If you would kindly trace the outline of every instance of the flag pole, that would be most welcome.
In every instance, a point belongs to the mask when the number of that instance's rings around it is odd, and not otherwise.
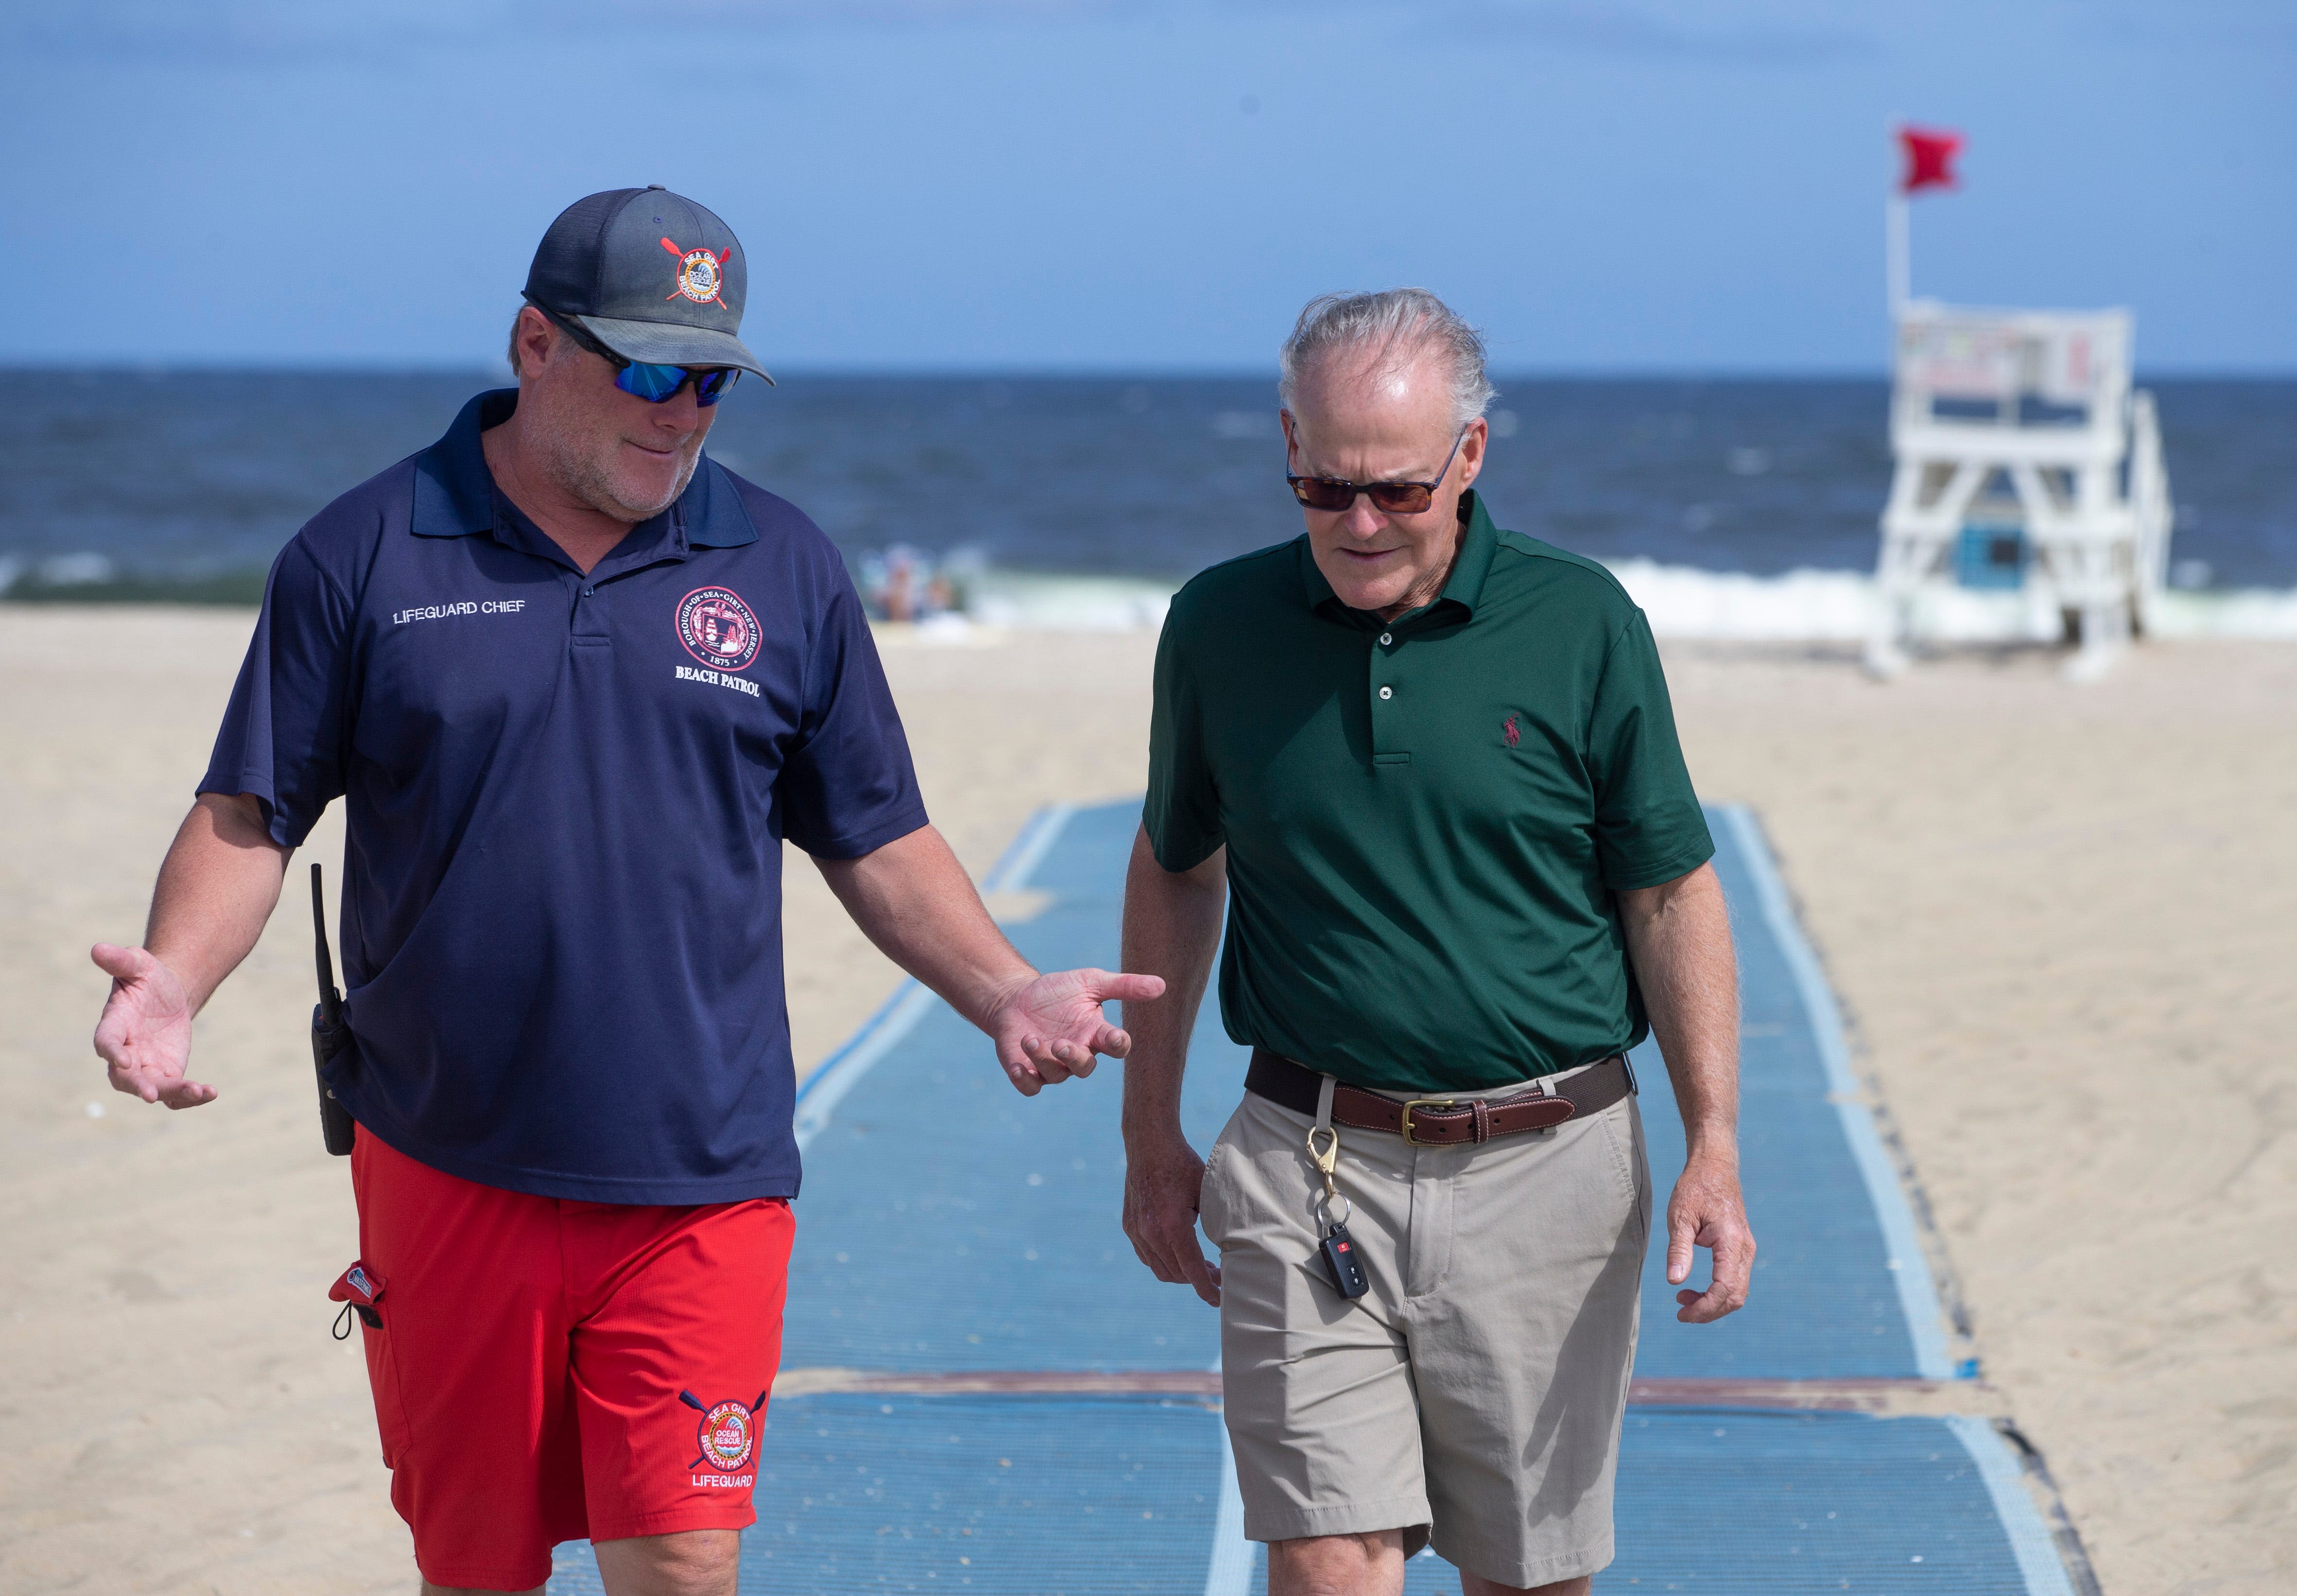
[[[1895,322],[1903,313],[1910,294],[1910,252],[1908,233],[1908,203],[1904,194],[1894,188],[1886,200],[1887,292],[1890,316]]]
[[[1886,289],[1889,310],[1894,326],[1901,317],[1910,295],[1910,251],[1908,203],[1903,183],[1894,178],[1887,193],[1885,221],[1886,241]],[[1893,156],[1899,154],[1904,125],[1901,119],[1892,119],[1888,128]]]

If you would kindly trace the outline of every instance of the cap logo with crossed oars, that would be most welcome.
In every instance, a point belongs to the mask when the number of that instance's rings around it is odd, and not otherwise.
[[[679,258],[676,288],[665,299],[684,296],[697,303],[717,303],[725,309],[722,298],[723,266],[732,254],[732,246],[714,254],[706,248],[685,251],[666,236],[660,241],[665,250]]]

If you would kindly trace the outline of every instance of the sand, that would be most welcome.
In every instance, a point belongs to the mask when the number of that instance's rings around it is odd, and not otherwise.
[[[2186,643],[2133,656],[2105,684],[2067,688],[2032,654],[1964,655],[1886,688],[1864,682],[1840,656],[1670,649],[1669,662],[1693,770],[1708,796],[1758,807],[1857,1028],[1871,1071],[1935,1215],[1988,1379],[2045,1452],[2111,1596],[2287,1589],[2297,1564],[2297,1099],[2281,1039],[2297,1031],[2297,647]],[[318,1146],[304,1035],[309,958],[300,865],[340,858],[333,821],[300,858],[291,891],[258,950],[202,1019],[195,1073],[223,1088],[218,1103],[170,1115],[108,1092],[86,1042],[104,988],[84,950],[138,934],[151,877],[201,768],[251,618],[244,612],[0,610],[0,1589],[7,1592],[402,1592],[413,1587],[405,1532],[386,1501],[362,1363],[329,1338],[323,1292],[354,1246],[347,1175]],[[1138,791],[1153,639],[1144,635],[987,638],[976,647],[887,638],[885,660],[911,730],[929,804],[966,864],[979,874],[1038,805]],[[896,977],[793,857],[789,967],[797,1057],[818,1061],[890,991]]]
[[[1931,1208],[1989,1380],[2047,1458],[2109,1596],[2297,1590],[2297,1271],[2287,1238],[2297,1220],[2297,647],[2183,642],[2145,649],[2097,687],[2070,688],[2034,654],[1969,656],[1884,688],[1864,682],[1844,662],[1675,651],[1669,665],[1692,769],[1707,796],[1750,802],[1762,814]]]

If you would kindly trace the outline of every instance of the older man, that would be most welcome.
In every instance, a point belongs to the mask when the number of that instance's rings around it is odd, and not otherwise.
[[[556,1542],[589,1536],[613,1596],[732,1596],[763,1407],[774,1378],[799,1167],[780,945],[782,840],[810,852],[848,910],[882,948],[994,1038],[1000,1063],[1025,1095],[1127,1049],[1101,1000],[1154,997],[1161,983],[1088,971],[1039,976],[1004,940],[926,814],[865,617],[836,551],[801,511],[703,457],[715,407],[743,371],[766,375],[737,335],[746,281],[739,244],[715,214],[657,185],[589,195],[557,218],[537,251],[510,345],[518,390],[479,394],[440,441],[334,501],[283,550],[201,794],[161,868],[144,947],[94,950],[114,984],[95,1040],[117,1089],[184,1109],[217,1095],[186,1075],[192,1016],[253,945],[279,894],[285,861],[332,799],[348,801],[342,940],[352,1047],[327,1064],[326,1087],[354,1115],[361,1257],[336,1288],[358,1311],[393,1501],[411,1526],[424,1592],[539,1590]]]
[[[1203,572],[1174,599],[1157,660],[1149,794],[1127,885],[1125,960],[1171,983],[1165,1001],[1128,1019],[1126,1229],[1145,1264],[1221,1307],[1226,1411],[1250,1538],[1270,1543],[1271,1596],[1400,1592],[1404,1560],[1428,1542],[1459,1567],[1465,1592],[1580,1592],[1612,1555],[1611,1490],[1651,1204],[1628,1050],[1655,1029],[1689,1133],[1689,1159],[1667,1209],[1669,1280],[1687,1279],[1696,1246],[1713,1249],[1712,1283],[1677,1293],[1682,1320],[1714,1320],[1743,1302],[1753,1251],[1736,1173],[1736,984],[1727,917],[1643,615],[1601,566],[1495,526],[1472,486],[1486,455],[1489,387],[1479,338],[1432,294],[1405,290],[1313,301],[1282,350],[1282,421],[1305,536]],[[1188,1038],[1222,933],[1221,1006],[1230,1036],[1254,1049],[1244,1099],[1204,1163],[1181,1135],[1177,1108]],[[1194,1237],[1198,1213],[1221,1263],[1209,1265]]]

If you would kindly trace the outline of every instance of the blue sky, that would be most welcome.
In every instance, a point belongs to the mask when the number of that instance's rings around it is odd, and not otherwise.
[[[661,181],[715,208],[743,237],[753,272],[745,334],[770,363],[801,369],[1263,369],[1301,301],[1321,290],[1421,283],[1486,326],[1505,370],[1879,371],[1884,356],[1880,222],[1892,113],[1964,130],[1964,190],[1916,202],[1916,291],[1964,301],[2136,308],[2141,364],[2154,370],[2297,371],[2297,8],[2282,0],[1955,0],[1882,6],[1842,0],[1230,1],[1225,4],[1068,0],[90,0],[0,14],[0,360],[433,365],[495,356],[536,238],[559,208],[589,190]]]

